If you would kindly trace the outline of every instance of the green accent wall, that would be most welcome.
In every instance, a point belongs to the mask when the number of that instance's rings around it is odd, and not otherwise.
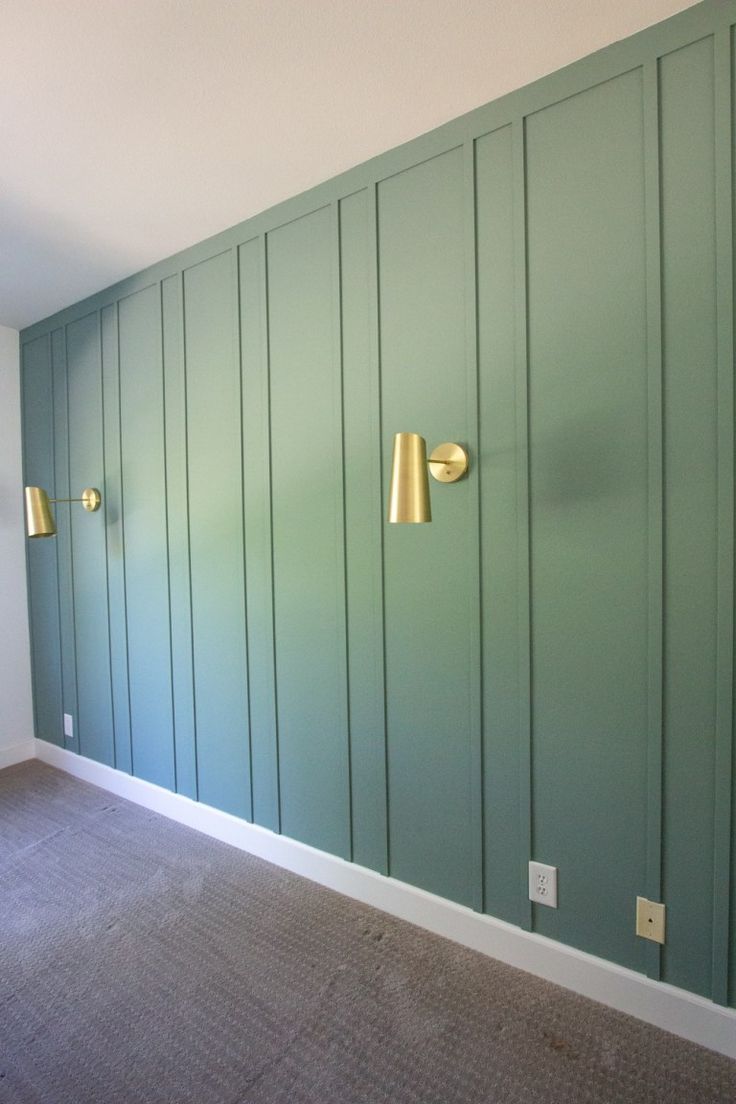
[[[647,439],[648,434],[643,136],[643,79],[639,69],[531,115],[526,124],[530,539],[532,778],[532,850],[540,860],[564,868],[566,909],[538,909],[536,929],[546,935],[570,940],[570,923],[589,932],[585,948],[636,969],[645,948],[621,922],[646,879],[648,624],[647,620],[649,507]],[[566,794],[566,816],[560,816],[560,797]]]
[[[734,301],[733,296],[734,2],[711,0],[406,144],[31,327],[21,335],[25,479],[63,498],[98,485],[104,504],[96,515],[59,503],[56,540],[27,542],[36,736],[353,861],[725,1004],[736,1004],[736,894],[733,759]],[[472,458],[469,477],[453,487],[432,483],[432,525],[387,526],[385,516],[392,436],[401,430],[465,444]],[[633,935],[637,894],[666,902],[669,936],[663,950]],[[531,857],[559,868],[559,909],[529,904],[525,873]],[[63,738],[63,712],[75,719],[74,739]]]

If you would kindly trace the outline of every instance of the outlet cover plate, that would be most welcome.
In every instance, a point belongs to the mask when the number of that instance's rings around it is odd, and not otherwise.
[[[546,864],[529,861],[529,900],[553,908],[557,908],[557,868]]]
[[[73,720],[72,715],[64,712],[63,717],[64,734],[67,739],[73,739]]]
[[[663,903],[654,902],[642,897],[636,897],[636,935],[661,944],[665,944],[665,922],[666,908]]]

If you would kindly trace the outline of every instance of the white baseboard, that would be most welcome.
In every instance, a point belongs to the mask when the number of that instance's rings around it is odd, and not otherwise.
[[[36,757],[36,742],[32,737],[28,739],[5,748],[0,748],[0,769],[2,769]]]
[[[73,775],[188,826],[418,926],[569,989],[732,1058],[736,1058],[736,1011],[664,983],[653,981],[633,971],[472,910],[392,878],[386,877],[301,843],[50,744],[36,740],[36,757]]]

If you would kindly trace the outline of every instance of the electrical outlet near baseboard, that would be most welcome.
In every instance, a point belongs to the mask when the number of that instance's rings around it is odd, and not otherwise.
[[[73,718],[71,714],[63,713],[63,719],[64,735],[69,740],[73,739]]]
[[[557,908],[557,868],[546,864],[529,861],[529,900],[553,908]]]
[[[642,897],[636,897],[636,935],[661,944],[665,944],[665,928],[666,906],[662,903],[654,902]]]

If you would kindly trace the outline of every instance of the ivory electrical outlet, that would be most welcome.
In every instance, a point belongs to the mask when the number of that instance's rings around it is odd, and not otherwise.
[[[636,935],[663,944],[665,943],[665,916],[666,908],[663,903],[654,902],[642,897],[637,897],[636,906]]]
[[[63,716],[64,734],[67,739],[73,739],[73,720],[72,715],[64,712]]]
[[[529,861],[529,900],[553,908],[557,908],[557,868],[546,864]]]

